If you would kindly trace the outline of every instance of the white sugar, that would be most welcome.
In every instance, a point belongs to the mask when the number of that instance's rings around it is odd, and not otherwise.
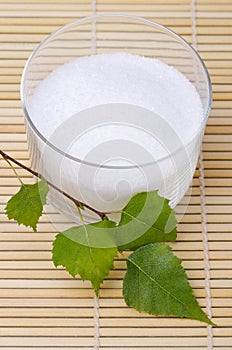
[[[202,120],[202,106],[199,96],[194,87],[182,74],[172,67],[165,64],[158,60],[125,53],[116,53],[82,57],[61,66],[50,74],[46,79],[41,82],[30,101],[29,112],[35,125],[48,140],[56,128],[73,115],[92,106],[111,103],[125,103],[143,107],[154,112],[166,120],[179,136],[183,143],[187,143],[197,131]],[[94,136],[96,142],[102,142],[106,138],[118,136],[119,131],[125,137],[125,129],[116,130],[113,126],[108,128],[106,133],[96,129],[86,141],[81,143],[82,148],[76,156],[81,157],[84,151],[82,146],[91,147],[93,142],[92,137]],[[135,134],[136,141],[139,135]]]
[[[93,163],[109,166],[126,166],[154,161],[171,154],[170,158],[153,166],[127,170],[110,169],[88,167],[63,159],[59,161],[45,156],[43,160],[44,176],[58,186],[62,179],[62,188],[75,197],[86,202],[100,210],[113,210],[121,208],[133,193],[145,190],[159,189],[160,193],[171,200],[171,205],[176,205],[190,184],[197,159],[198,139],[189,143],[198,132],[203,119],[203,112],[200,98],[195,88],[180,72],[158,60],[124,53],[114,53],[82,57],[59,67],[40,83],[31,98],[28,110],[33,123],[43,136],[74,157]],[[187,156],[185,146],[182,153],[172,156],[173,150],[190,143]],[[63,206],[62,199],[57,200],[57,206]]]

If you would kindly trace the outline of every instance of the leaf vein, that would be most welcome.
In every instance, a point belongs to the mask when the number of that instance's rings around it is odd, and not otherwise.
[[[155,224],[150,225],[143,221],[138,219],[138,218],[127,212],[123,210],[121,210],[121,213],[123,213],[127,215],[136,221],[142,224],[150,229],[152,229],[158,231],[162,234],[164,233],[166,232],[164,232],[158,228],[154,226],[153,225]]]
[[[142,273],[152,281],[161,289],[167,294],[174,299],[180,303],[186,308],[186,306],[179,298],[172,294],[157,281],[153,278],[137,264],[132,260],[128,257],[127,259]]]

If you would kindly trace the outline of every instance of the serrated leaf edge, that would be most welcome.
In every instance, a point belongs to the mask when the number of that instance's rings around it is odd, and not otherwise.
[[[140,271],[163,290],[164,292],[172,297],[172,299],[175,299],[183,305],[185,309],[189,310],[188,309],[185,304],[174,295],[172,294],[161,285],[144,271],[144,270],[140,268],[140,266],[130,259],[130,255],[126,260],[132,264]],[[178,267],[179,268],[183,271],[187,279],[188,279],[188,277],[185,270],[182,266],[181,264],[181,260],[172,253],[174,258],[177,259],[180,264]],[[206,314],[205,315],[207,319],[207,322],[205,321],[208,325],[214,326],[218,326],[215,323],[210,320]],[[133,305],[130,305],[126,304],[130,307],[132,306],[134,308],[138,311],[140,312],[145,311],[137,307]],[[159,244],[162,244],[172,252],[171,247],[166,244],[162,243]],[[173,316],[182,318],[186,318],[185,316],[181,316],[171,315]],[[191,286],[190,285],[192,295],[195,299],[197,301],[193,293]],[[155,315],[151,312],[150,312],[146,311],[148,314]],[[127,304],[126,297],[124,295],[124,299]],[[194,319],[198,320],[193,315],[192,319]],[[152,243],[146,246],[153,245]],[[200,305],[198,303],[199,308],[201,309]],[[141,247],[137,249],[136,250],[136,251],[140,249]],[[198,321],[205,322],[201,320],[200,320]],[[131,255],[135,254],[133,252]],[[154,244],[158,244],[160,243],[156,243]],[[188,319],[191,317],[187,317]],[[127,270],[126,275],[128,272]],[[144,245],[143,248],[145,247]],[[161,315],[163,314],[158,314]]]
[[[152,281],[161,289],[167,294],[171,296],[173,300],[174,299],[175,299],[180,303],[186,308],[186,306],[183,302],[170,292],[161,285],[154,279],[142,269],[141,269],[139,265],[138,265],[132,260],[128,257],[127,260],[135,266],[146,276]],[[184,270],[182,267],[181,268]]]

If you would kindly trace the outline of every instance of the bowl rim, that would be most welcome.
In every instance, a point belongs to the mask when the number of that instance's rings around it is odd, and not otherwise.
[[[174,155],[184,148],[186,148],[193,141],[195,137],[201,134],[204,129],[211,109],[212,101],[212,86],[209,74],[204,62],[195,48],[190,45],[183,37],[179,35],[169,28],[154,21],[142,17],[126,14],[128,13],[104,13],[101,14],[85,17],[71,22],[62,26],[47,36],[38,44],[29,57],[24,67],[22,74],[20,85],[20,95],[23,111],[27,122],[40,139],[48,146],[57,152],[70,159],[81,164],[108,169],[125,169],[140,168],[161,162],[170,157],[170,155],[166,155],[158,159],[151,162],[137,165],[118,166],[101,164],[86,161],[78,158],[63,151],[54,145],[41,134],[34,124],[30,116],[27,106],[24,88],[27,71],[33,59],[41,48],[51,39],[61,32],[80,24],[87,22],[96,20],[100,18],[115,17],[122,17],[137,21],[157,28],[165,32],[170,35],[185,46],[189,51],[193,53],[197,58],[204,71],[209,92],[208,99],[207,108],[204,114],[200,125],[196,132],[188,142],[180,146],[171,154]]]

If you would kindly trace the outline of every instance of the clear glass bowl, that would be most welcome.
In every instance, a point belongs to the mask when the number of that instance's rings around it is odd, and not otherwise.
[[[26,120],[27,133],[32,167],[41,173],[48,180],[74,197],[101,211],[111,211],[121,209],[133,193],[158,189],[161,195],[169,199],[172,207],[176,206],[188,189],[192,179],[198,158],[205,126],[210,111],[212,95],[210,79],[206,67],[196,51],[182,38],[164,26],[148,20],[123,14],[105,14],[79,20],[62,27],[45,39],[35,50],[27,62],[23,74],[21,84],[21,97]],[[53,136],[48,139],[36,128],[35,117],[30,112],[30,101],[37,86],[56,68],[79,57],[90,55],[115,52],[124,52],[158,59],[176,68],[193,84],[199,94],[203,110],[203,116],[202,121],[191,139],[184,144],[171,128],[167,126],[162,118],[154,113],[139,106],[120,103],[114,104],[106,104],[90,108],[70,117],[64,135],[64,128],[59,129]],[[128,156],[133,161],[128,165],[120,165],[104,162],[97,152],[93,152],[90,157],[79,159],[69,151],[80,121],[91,119],[92,126],[98,126],[105,122],[103,115],[109,113],[116,118],[119,111],[126,113],[130,116],[135,115],[137,124],[149,132],[154,132],[156,137],[165,144],[167,154],[157,159],[140,151],[135,144],[126,145]],[[51,189],[49,200],[61,212],[78,221],[75,207],[72,202],[68,200],[56,191]],[[92,212],[85,211],[85,215],[90,221],[96,219]],[[149,130],[149,123],[143,123],[147,118],[154,121],[153,130]],[[117,144],[112,151],[114,154]]]

